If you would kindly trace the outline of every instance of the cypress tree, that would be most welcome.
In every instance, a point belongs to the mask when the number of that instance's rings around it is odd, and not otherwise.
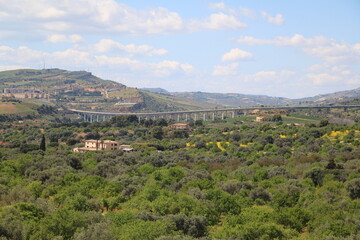
[[[42,137],[40,145],[40,150],[46,151],[46,148],[45,137],[43,134]]]

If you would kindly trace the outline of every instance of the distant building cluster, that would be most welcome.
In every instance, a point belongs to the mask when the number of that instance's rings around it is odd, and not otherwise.
[[[85,142],[85,146],[83,147],[78,147],[73,149],[73,152],[79,152],[98,151],[109,151],[122,150],[126,152],[129,152],[133,150],[130,145],[120,145],[117,141],[105,140],[86,140]]]
[[[171,125],[167,128],[170,130],[189,130],[190,132],[191,128],[189,125],[190,124],[185,123],[176,123]]]
[[[258,122],[263,122],[269,120],[265,117],[263,117],[259,116],[261,117],[256,117],[255,121]]]
[[[19,99],[34,98],[49,99],[50,95],[38,89],[32,88],[5,88],[1,90],[0,91],[0,95],[2,99],[11,98]]]

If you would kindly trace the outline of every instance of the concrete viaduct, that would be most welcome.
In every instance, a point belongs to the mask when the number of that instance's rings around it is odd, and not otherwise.
[[[326,110],[335,109],[344,109],[345,112],[348,109],[360,109],[360,105],[341,105],[337,106],[302,106],[262,107],[250,107],[230,108],[195,110],[180,111],[162,112],[151,112],[147,113],[137,112],[101,112],[81,110],[71,109],[67,110],[80,114],[83,121],[94,122],[105,121],[115,116],[123,116],[136,115],[140,121],[142,119],[152,119],[154,120],[162,118],[172,120],[179,122],[186,122],[192,120],[210,120],[230,118],[234,118],[240,115],[245,115],[249,112],[253,110],[290,110],[313,109],[328,109]]]

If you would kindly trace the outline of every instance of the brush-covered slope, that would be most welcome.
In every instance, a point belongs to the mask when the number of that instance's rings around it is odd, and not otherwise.
[[[326,104],[340,102],[353,99],[356,98],[360,98],[360,87],[355,89],[349,90],[341,91],[333,93],[319,95],[315,95],[317,96],[307,98],[299,99],[299,101],[304,101],[313,102],[319,104]]]
[[[67,90],[73,88],[104,88],[104,89],[117,87],[118,88],[124,87],[124,85],[116,82],[111,81],[103,80],[93,75],[89,72],[83,71],[70,71],[58,69],[44,69],[40,70],[28,69],[21,69],[17,70],[5,71],[0,72],[0,88],[28,88],[32,87],[47,91],[51,93],[59,89]]]
[[[167,94],[162,94],[154,93],[146,91],[141,91],[142,96],[144,100],[143,104],[139,104],[136,109],[147,109],[152,110],[161,109],[161,111],[187,110],[208,109],[219,107],[221,107],[220,105],[204,102],[193,100],[195,99],[182,98]]]
[[[218,93],[196,92],[176,92],[171,94],[177,97],[192,99],[198,101],[204,102],[231,107],[246,106],[271,105],[289,104],[294,102],[290,99],[279,97],[273,97],[261,95],[251,95],[232,93]]]
[[[200,102],[194,100],[139,90],[135,88],[130,88],[120,83],[99,78],[89,72],[83,71],[70,71],[58,69],[45,69],[41,70],[27,69],[21,69],[17,70],[7,71],[0,72],[0,97],[15,98],[22,98],[21,94],[28,95],[27,101],[37,101],[30,94],[26,93],[27,89],[34,91],[48,94],[46,98],[52,102],[68,108],[86,110],[124,112],[138,111],[147,112],[154,112],[184,110],[194,109],[211,108],[216,107],[217,105]]]

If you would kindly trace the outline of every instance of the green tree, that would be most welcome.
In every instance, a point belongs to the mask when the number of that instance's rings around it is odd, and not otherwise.
[[[311,179],[315,186],[321,186],[323,182],[323,177],[324,179],[325,174],[324,170],[323,170],[319,168],[314,168],[305,173],[305,177],[307,177]]]
[[[351,198],[354,199],[360,198],[360,178],[358,178],[351,180],[347,185],[347,191],[348,191]]]
[[[159,140],[163,139],[164,135],[164,132],[162,127],[160,126],[155,126],[157,127],[153,127],[150,132],[151,136],[156,139],[160,139]]]
[[[281,115],[275,114],[277,115],[273,115],[272,120],[272,121],[277,122],[281,122],[282,120],[282,119]]]
[[[320,121],[319,126],[320,127],[324,127],[328,125],[329,123],[330,122],[326,119],[324,119]]]
[[[39,148],[41,149],[39,150],[46,151],[46,142],[44,134],[43,133],[42,137]]]

